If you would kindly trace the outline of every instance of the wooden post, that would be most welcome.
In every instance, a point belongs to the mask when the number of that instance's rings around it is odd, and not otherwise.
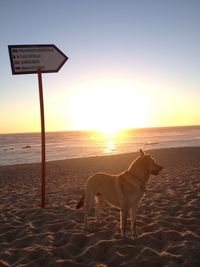
[[[44,107],[43,94],[42,77],[42,73],[41,69],[38,69],[38,81],[39,91],[40,105],[41,123],[41,148],[42,152],[41,157],[41,208],[44,208],[45,206],[45,181],[46,171],[45,160],[46,162],[45,155],[45,128],[44,111]]]

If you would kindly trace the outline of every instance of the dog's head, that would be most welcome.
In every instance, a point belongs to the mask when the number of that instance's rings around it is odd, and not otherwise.
[[[146,155],[140,148],[140,156],[141,160],[143,163],[145,167],[145,168],[149,173],[150,174],[157,175],[162,171],[163,167],[157,163],[156,163],[155,159],[154,159],[149,155],[148,154]]]

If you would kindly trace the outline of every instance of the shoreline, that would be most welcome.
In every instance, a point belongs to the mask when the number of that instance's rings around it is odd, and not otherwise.
[[[110,154],[98,155],[92,156],[78,157],[66,158],[55,160],[46,160],[46,165],[58,162],[71,161],[77,161],[86,159],[90,160],[98,158],[105,158],[122,156],[134,155],[139,155],[139,150],[137,151],[128,152],[122,153]],[[186,149],[200,149],[200,146],[182,146],[176,147],[176,146],[174,147],[170,147],[156,148],[152,148],[148,149],[142,148],[146,153],[149,153],[157,151],[166,150]],[[33,166],[42,164],[41,163],[41,161],[36,161],[38,162],[34,162],[20,163],[10,164],[0,165],[0,169],[8,167],[8,168],[13,166],[15,167],[27,165],[33,165]]]
[[[132,161],[138,156],[138,152],[114,155],[62,160],[47,162],[46,208],[40,210],[40,163],[31,163],[18,165],[0,166],[0,211],[0,265],[4,267],[11,266],[58,266],[81,267],[85,266],[106,267],[126,266],[131,267],[141,266],[154,267],[173,267],[177,266],[190,267],[196,267],[200,265],[200,213],[199,209],[200,203],[200,181],[199,177],[200,169],[200,147],[187,147],[183,148],[167,148],[145,151],[156,159],[164,168],[160,175],[151,177],[147,185],[147,192],[138,210],[137,221],[137,235],[135,239],[128,238],[124,240],[120,238],[119,223],[119,210],[104,204],[102,215],[102,221],[101,225],[96,225],[92,212],[90,218],[90,232],[83,232],[83,225],[84,211],[75,209],[76,204],[82,193],[87,177],[96,172],[101,171],[116,174],[127,168]]]

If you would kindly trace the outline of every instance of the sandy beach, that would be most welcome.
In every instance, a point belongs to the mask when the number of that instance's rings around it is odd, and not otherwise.
[[[151,176],[147,186],[146,194],[139,208],[137,218],[137,234],[136,238],[121,239],[119,229],[119,210],[106,204],[103,206],[102,221],[100,225],[96,225],[95,220],[91,211],[89,232],[83,232],[83,221],[84,211],[75,209],[76,204],[83,191],[85,182],[88,176],[99,171],[103,171],[115,174],[124,170],[137,157],[138,153],[123,154],[119,155],[47,162],[46,209],[40,209],[40,164],[29,164],[0,167],[0,267],[15,266],[19,267],[26,266],[60,266],[73,267],[77,266],[112,267],[120,266],[133,267],[173,267],[177,266],[192,267],[200,267],[200,148],[176,148],[153,150],[149,152],[157,161],[163,165],[164,169],[159,176]]]

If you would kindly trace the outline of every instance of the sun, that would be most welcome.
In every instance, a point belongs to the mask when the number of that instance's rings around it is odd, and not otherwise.
[[[103,134],[103,135],[108,137],[112,137],[119,133],[122,130],[126,128],[124,125],[124,127],[116,121],[113,121],[112,117],[110,120],[109,118],[105,121],[103,121],[103,123],[98,125],[98,128],[94,129],[96,130]]]
[[[75,128],[81,130],[86,130],[90,129],[99,131],[105,134],[113,134],[123,129],[132,128],[145,127],[147,124],[147,118],[145,98],[140,94],[133,87],[113,84],[99,84],[98,86],[96,85],[84,90],[83,93],[76,97],[74,105],[73,114],[73,119],[76,125]]]
[[[110,126],[112,127],[108,126],[108,128],[106,125],[105,127],[101,127],[103,128],[98,131],[100,131],[104,134],[109,136],[112,135],[116,134],[117,133],[121,130],[122,130],[122,128],[114,127]]]

